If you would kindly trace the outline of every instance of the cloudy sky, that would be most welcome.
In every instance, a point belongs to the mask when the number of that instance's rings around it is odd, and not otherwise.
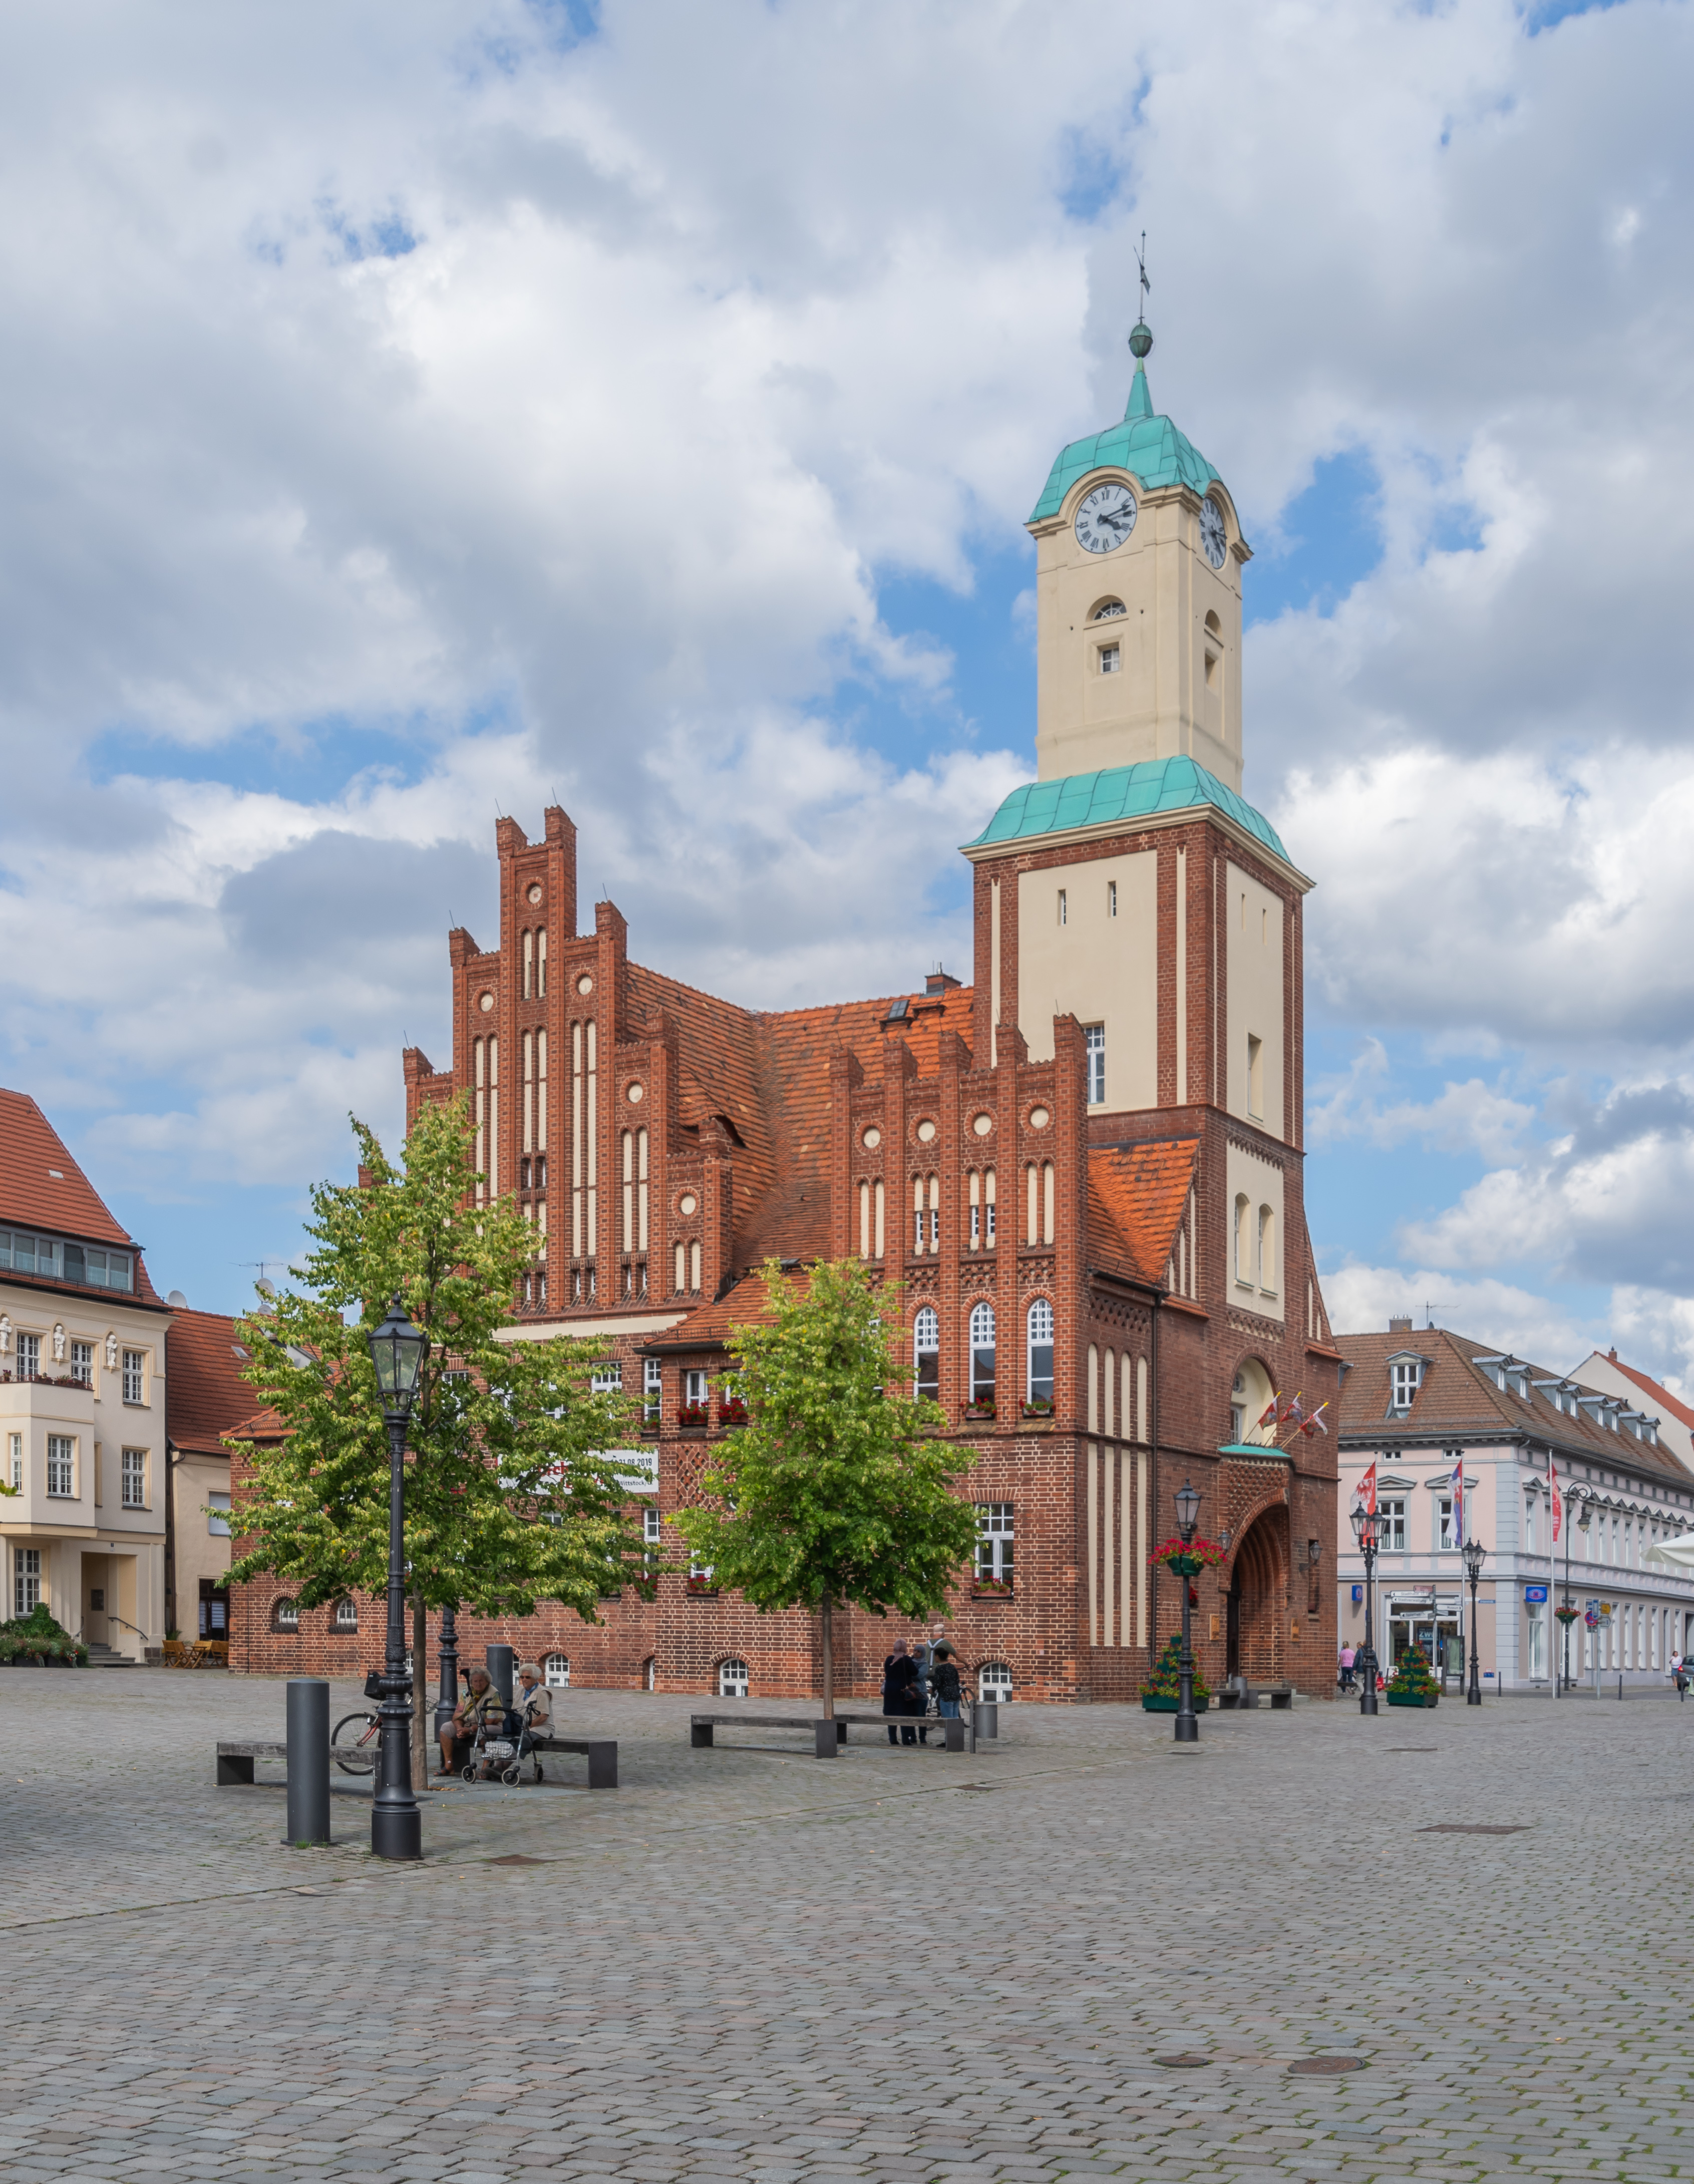
[[[1310,905],[1310,1205],[1336,1325],[1373,1325],[1402,1304],[1562,1367],[1596,1340],[1694,1384],[1694,804],[1686,561],[1694,542],[1694,15],[1688,6],[1214,0],[1214,5],[712,0],[226,6],[64,0],[0,20],[0,1080],[37,1096],[149,1251],[155,1279],[224,1309],[295,1248],[305,1184],[348,1170],[347,1110],[396,1127],[402,1039],[446,1054],[445,927],[493,934],[493,819],[564,801],[581,826],[582,898],[616,897],[641,957],[755,1006],[889,990],[967,958],[960,842],[1033,766],[1032,548],[1022,526],[1060,443],[1122,413],[1136,235],[1149,234],[1153,392],[1229,481],[1248,527],[1247,788],[1320,886]]]

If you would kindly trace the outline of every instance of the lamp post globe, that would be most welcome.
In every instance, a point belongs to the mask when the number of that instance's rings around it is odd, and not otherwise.
[[[1179,1702],[1174,1724],[1175,1741],[1189,1743],[1198,1741],[1198,1724],[1194,1706],[1193,1686],[1193,1660],[1190,1641],[1190,1573],[1184,1571],[1179,1573],[1181,1589],[1181,1647],[1179,1664]],[[1175,1496],[1179,1537],[1185,1546],[1195,1536],[1202,1496],[1187,1481]]]
[[[1376,1513],[1360,1504],[1352,1510],[1351,1518],[1357,1544],[1365,1563],[1366,1622],[1364,1642],[1356,1659],[1361,1679],[1360,1714],[1375,1717],[1379,1712],[1376,1686],[1379,1670],[1374,1645],[1374,1575],[1378,1540],[1379,1520]]]
[[[1477,1591],[1486,1550],[1480,1543],[1470,1539],[1463,1544],[1461,1552],[1470,1593],[1471,1610],[1468,1630],[1468,1670],[1466,1702],[1468,1706],[1479,1706],[1481,1702],[1479,1678],[1479,1651],[1477,1637]]]
[[[366,1337],[389,1439],[390,1479],[386,1660],[381,1683],[379,1779],[373,1803],[371,1846],[374,1855],[393,1860],[416,1859],[421,1856],[421,1814],[411,1786],[410,1680],[406,1669],[404,1621],[404,1460],[407,1425],[428,1339],[407,1316],[401,1296],[395,1293],[384,1321]]]

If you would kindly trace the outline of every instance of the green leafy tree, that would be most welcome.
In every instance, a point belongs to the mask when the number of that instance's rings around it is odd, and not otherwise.
[[[833,1610],[850,1602],[875,1614],[924,1615],[944,1606],[948,1588],[974,1550],[976,1513],[952,1490],[975,1458],[935,1435],[946,1417],[937,1403],[903,1396],[912,1368],[892,1355],[882,1316],[897,1285],[874,1289],[858,1261],[819,1263],[803,1281],[786,1279],[774,1259],[762,1268],[768,1318],[733,1330],[727,1346],[738,1362],[724,1392],[746,1404],[749,1423],[717,1444],[702,1483],[710,1501],[680,1512],[676,1523],[696,1558],[762,1612],[800,1607],[821,1615],[824,1713],[833,1717]]]
[[[597,1601],[640,1573],[642,1548],[612,1451],[628,1441],[633,1405],[619,1393],[592,1390],[598,1346],[566,1339],[503,1340],[522,1274],[534,1265],[535,1233],[510,1201],[476,1205],[471,1139],[462,1101],[424,1108],[407,1138],[403,1167],[391,1164],[373,1132],[354,1120],[362,1169],[356,1185],[316,1187],[308,1234],[317,1245],[288,1290],[274,1294],[241,1324],[251,1358],[242,1373],[281,1424],[280,1439],[234,1444],[250,1467],[237,1518],[242,1549],[231,1567],[231,1583],[272,1572],[311,1607],[357,1590],[386,1593],[389,1446],[367,1340],[397,1291],[427,1342],[407,1430],[404,1536],[412,1626],[418,1772],[427,1763],[426,1610],[460,1604],[482,1614],[527,1615],[541,1599],[560,1601],[594,1622]]]

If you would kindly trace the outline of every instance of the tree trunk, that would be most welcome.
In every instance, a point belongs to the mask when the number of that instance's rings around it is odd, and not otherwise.
[[[824,1719],[833,1719],[834,1716],[834,1684],[833,1638],[833,1602],[827,1594],[822,1602],[822,1658]]]
[[[413,1597],[413,1724],[412,1786],[415,1791],[427,1787],[431,1764],[430,1716],[426,1656],[426,1612],[421,1591]]]

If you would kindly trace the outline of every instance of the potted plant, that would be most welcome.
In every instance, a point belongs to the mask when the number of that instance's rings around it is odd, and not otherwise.
[[[719,1406],[719,1424],[727,1428],[744,1428],[749,1424],[749,1414],[745,1402],[737,1396],[722,1400]]]
[[[1205,1568],[1217,1566],[1223,1560],[1228,1551],[1218,1544],[1199,1537],[1184,1542],[1179,1535],[1173,1535],[1155,1547],[1149,1557],[1150,1565],[1162,1563],[1179,1577],[1192,1580]]]
[[[978,1576],[973,1582],[972,1596],[983,1599],[995,1598],[1011,1598],[1014,1587],[1010,1579],[999,1579],[989,1576]]]
[[[1433,1708],[1439,1702],[1440,1691],[1420,1646],[1413,1643],[1402,1653],[1387,1686],[1386,1696],[1390,1705]]]
[[[709,1421],[708,1406],[703,1402],[682,1404],[676,1413],[678,1427],[684,1429],[705,1429]]]
[[[1179,1635],[1172,1635],[1153,1664],[1150,1680],[1139,1687],[1144,1711],[1175,1713],[1179,1710],[1181,1641]],[[1211,1694],[1196,1663],[1192,1670],[1193,1703],[1196,1712],[1208,1710]]]
[[[1026,1401],[1022,1404],[1022,1415],[1027,1418],[1045,1418],[1053,1417],[1054,1407],[1051,1400],[1038,1398]]]
[[[967,1419],[993,1420],[996,1414],[995,1401],[992,1396],[968,1401],[965,1407],[964,1415]]]

